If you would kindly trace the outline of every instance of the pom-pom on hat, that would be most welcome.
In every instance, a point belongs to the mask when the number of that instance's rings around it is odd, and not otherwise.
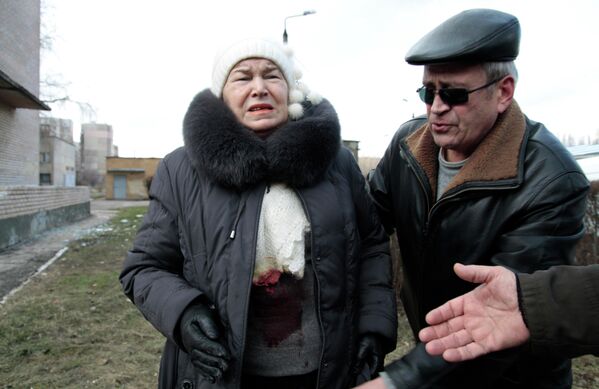
[[[212,86],[211,90],[213,94],[220,98],[222,97],[222,91],[230,72],[236,64],[245,59],[252,58],[264,58],[269,60],[276,64],[283,74],[288,85],[289,93],[288,100],[289,104],[288,109],[289,117],[293,120],[297,120],[303,116],[303,108],[301,103],[305,100],[307,95],[311,103],[316,105],[321,101],[321,97],[310,91],[307,86],[299,81],[302,74],[300,70],[296,67],[292,51],[288,46],[284,46],[277,42],[266,39],[256,39],[252,38],[239,41],[226,47],[220,52],[216,56],[214,61],[212,79]]]

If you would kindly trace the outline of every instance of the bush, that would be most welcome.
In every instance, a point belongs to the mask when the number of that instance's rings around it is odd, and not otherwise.
[[[599,181],[591,181],[591,188],[588,195],[586,213],[584,222],[586,230],[584,236],[578,244],[576,250],[576,262],[581,265],[595,264],[599,263],[599,185]]]

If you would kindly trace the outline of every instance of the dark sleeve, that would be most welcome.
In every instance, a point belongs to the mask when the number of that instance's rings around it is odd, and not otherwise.
[[[551,266],[558,265],[573,264],[575,246],[583,235],[584,229],[583,220],[586,208],[586,199],[589,186],[588,182],[581,172],[564,172],[547,179],[540,183],[538,188],[527,188],[535,194],[529,197],[514,217],[512,223],[497,240],[497,248],[495,254],[489,259],[493,264],[507,267],[516,272],[530,273],[537,270],[547,269]]]
[[[396,348],[397,326],[397,315],[396,296],[393,284],[393,274],[389,248],[389,240],[381,224],[373,203],[368,194],[366,182],[354,158],[350,155],[347,159],[350,160],[348,173],[351,180],[352,194],[357,220],[360,243],[359,255],[360,259],[359,300],[360,306],[358,328],[359,334],[370,333],[378,334],[386,338],[385,351],[389,352]]]
[[[518,281],[520,285],[521,309],[531,335],[530,342],[531,351],[537,355],[550,355],[574,357],[586,354],[593,354],[599,356],[599,265],[587,266],[558,266],[545,271],[539,271],[532,274],[518,274]]]
[[[399,389],[428,388],[460,364],[446,362],[441,356],[431,356],[426,352],[424,343],[418,343],[416,346],[401,358],[386,366],[384,370],[395,386]]]
[[[390,181],[392,166],[393,162],[399,157],[398,135],[396,135],[388,147],[383,157],[377,165],[377,167],[368,173],[368,183],[369,193],[372,199],[384,228],[388,235],[392,235],[395,229],[393,217],[392,200],[390,189]]]
[[[177,211],[171,175],[164,159],[160,164],[154,177],[150,191],[150,205],[135,239],[132,248],[128,253],[119,279],[126,295],[137,307],[148,321],[164,335],[175,343],[179,343],[177,339],[177,324],[184,309],[202,293],[194,288],[182,277],[183,257],[179,243]]]

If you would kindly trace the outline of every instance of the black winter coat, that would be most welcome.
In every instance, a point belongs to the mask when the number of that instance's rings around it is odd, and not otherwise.
[[[395,296],[392,286],[388,241],[366,190],[365,182],[351,153],[340,146],[339,122],[332,107],[326,100],[315,106],[306,106],[303,119],[289,122],[264,141],[239,124],[224,103],[206,90],[198,94],[190,106],[184,121],[185,146],[166,156],[160,165],[152,182],[150,207],[125,263],[120,278],[126,294],[146,317],[167,339],[161,364],[160,387],[239,388],[242,371],[249,297],[254,267],[258,225],[262,199],[267,186],[270,182],[285,182],[294,188],[302,203],[311,227],[308,255],[316,277],[314,292],[323,345],[317,387],[330,389],[347,387],[359,335],[368,332],[378,334],[385,339],[387,352],[394,348],[397,330]],[[223,379],[213,385],[197,374],[181,346],[178,334],[178,321],[184,309],[201,295],[215,306],[226,333],[226,341],[233,358]]]
[[[586,354],[592,354],[599,356],[599,264],[585,266],[556,266],[544,271],[538,271],[532,274],[517,274],[518,278],[520,294],[520,307],[530,332],[530,338],[529,347],[534,355],[558,355],[574,357]]]
[[[401,298],[414,334],[426,326],[425,313],[472,289],[473,285],[459,279],[452,270],[454,263],[492,265],[501,265],[524,273],[572,262],[576,243],[582,236],[588,181],[569,153],[542,124],[530,121],[521,112],[515,101],[510,108],[503,114],[438,200],[436,195],[439,149],[434,143],[424,117],[411,120],[399,129],[378,166],[370,176],[371,193],[378,207],[381,218],[389,232],[397,231],[404,272]],[[463,364],[448,375],[439,387],[514,388],[553,388],[568,387],[571,380],[569,359],[532,357],[523,352],[512,352],[492,354]]]

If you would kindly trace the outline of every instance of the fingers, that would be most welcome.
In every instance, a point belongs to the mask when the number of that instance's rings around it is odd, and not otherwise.
[[[443,357],[446,361],[451,362],[459,362],[474,359],[482,355],[486,354],[483,348],[478,344],[473,342],[466,345],[462,347],[457,348],[449,349],[443,352]]]
[[[473,359],[485,354],[486,353],[482,346],[474,341],[466,330],[462,330],[451,334],[442,338],[433,340],[426,344],[425,347],[428,354],[435,355],[442,355],[445,360],[449,362],[458,362]]]
[[[419,339],[423,342],[428,342],[437,339],[445,338],[451,334],[456,333],[465,329],[464,317],[460,315],[460,316],[451,319],[429,327],[422,329],[419,333]]]
[[[439,355],[445,352],[445,350],[457,348],[465,346],[473,342],[473,340],[469,332],[464,329],[458,331],[452,332],[446,336],[431,340],[431,341],[426,344],[426,349],[429,354],[435,355]]]
[[[190,355],[190,358],[195,367],[206,377],[213,377],[214,379],[218,379],[222,377],[224,372],[228,369],[228,364],[226,360],[221,357],[216,357],[195,348]]]
[[[464,296],[459,296],[449,301],[437,308],[436,308],[428,313],[425,318],[426,322],[430,325],[438,324],[452,319],[460,316],[464,314],[463,305],[464,307]]]
[[[198,327],[200,326],[192,326],[196,331],[191,331],[190,335],[192,343],[192,350],[201,350],[204,354],[209,355],[227,360],[229,359],[229,355],[228,351],[221,343],[210,338],[206,336],[205,332]]]

